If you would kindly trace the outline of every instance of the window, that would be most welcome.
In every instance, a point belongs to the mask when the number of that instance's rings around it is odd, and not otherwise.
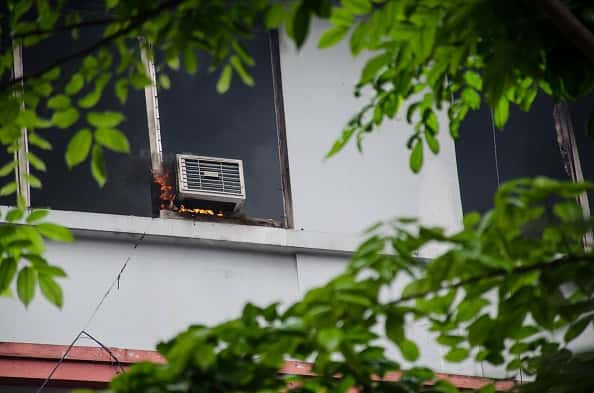
[[[556,133],[553,115],[553,103],[549,96],[540,93],[535,100],[529,112],[523,112],[514,105],[510,111],[510,116],[503,132],[495,129],[489,108],[485,104],[478,112],[470,112],[460,129],[460,136],[456,143],[456,152],[462,202],[464,214],[473,211],[485,212],[493,206],[493,194],[501,183],[523,177],[545,176],[562,180],[570,180],[564,170],[559,148],[556,139]]]
[[[256,85],[252,87],[245,86],[237,77],[233,80],[231,89],[223,95],[217,94],[215,87],[219,75],[210,73],[203,67],[194,75],[178,72],[169,75],[173,86],[170,90],[158,90],[158,107],[163,160],[169,168],[176,155],[182,153],[242,160],[247,197],[242,212],[248,217],[271,219],[278,224],[285,221],[280,163],[278,128],[271,51],[272,37],[267,33],[258,33],[248,45],[249,52],[256,60],[256,66],[251,70]]]
[[[43,137],[51,142],[54,148],[50,151],[43,150],[32,145],[28,148],[45,161],[49,169],[46,173],[31,170],[43,183],[43,189],[31,189],[31,205],[35,207],[50,207],[54,209],[143,216],[152,216],[150,157],[148,141],[145,99],[143,92],[130,89],[128,98],[125,105],[121,106],[114,93],[113,85],[108,83],[101,100],[93,110],[121,110],[127,118],[119,128],[128,136],[131,148],[129,156],[104,150],[108,176],[108,183],[101,189],[91,176],[88,161],[69,170],[63,156],[67,144],[74,133],[86,126],[83,117],[68,130],[52,129],[38,131]],[[81,49],[93,43],[101,37],[101,30],[83,30],[79,40],[74,40],[67,34],[58,35],[40,45],[23,49],[23,65],[25,74],[34,72],[44,67],[56,58]],[[79,63],[68,63],[62,67],[62,71],[57,88],[61,90],[78,67]],[[87,86],[79,93],[78,99],[94,89],[94,85]],[[41,109],[41,115],[49,116],[51,112]],[[110,70],[115,71],[118,65],[115,61]],[[112,53],[117,60],[117,54],[115,48]]]
[[[278,52],[278,38],[276,33],[260,33],[247,45],[257,64],[251,69],[256,85],[252,88],[245,86],[238,80],[233,81],[231,90],[220,96],[215,89],[218,74],[210,74],[203,68],[194,76],[182,72],[169,74],[172,84],[171,90],[157,90],[155,86],[147,87],[144,92],[130,90],[127,102],[122,106],[115,96],[113,82],[108,83],[101,100],[93,110],[121,110],[127,118],[120,128],[129,138],[131,149],[129,156],[105,151],[108,180],[104,188],[100,188],[91,177],[88,162],[69,170],[62,155],[72,135],[86,125],[80,120],[67,130],[35,130],[53,144],[53,150],[47,151],[32,145],[27,147],[46,162],[49,170],[45,173],[28,169],[43,181],[43,189],[31,189],[30,204],[35,207],[49,207],[53,209],[128,215],[174,217],[176,213],[159,211],[159,186],[154,184],[155,162],[169,167],[176,154],[185,153],[243,160],[247,199],[239,217],[204,217],[204,219],[288,227],[292,226],[290,194]],[[86,29],[76,41],[66,34],[58,35],[38,45],[23,50],[22,58],[25,75],[34,72],[49,64],[58,57],[72,53],[97,41],[102,33],[98,30]],[[73,61],[63,66],[58,84],[63,87],[79,64]],[[154,63],[144,59],[150,75],[156,80],[162,71],[154,69]],[[41,115],[49,116],[52,111],[41,109]],[[94,86],[86,86],[81,96]]]

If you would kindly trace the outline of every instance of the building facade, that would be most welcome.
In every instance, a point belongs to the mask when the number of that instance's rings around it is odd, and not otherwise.
[[[545,175],[566,178],[558,148],[552,118],[552,103],[540,98],[531,114],[512,113],[507,132],[496,133],[487,109],[472,114],[461,130],[461,139],[455,144],[448,134],[446,112],[440,113],[440,155],[425,154],[425,166],[417,176],[408,167],[409,152],[405,145],[411,131],[406,121],[398,116],[365,139],[362,154],[351,145],[332,159],[323,159],[351,114],[363,106],[363,99],[353,98],[352,90],[366,59],[351,57],[346,43],[322,52],[317,49],[317,39],[326,25],[315,23],[311,37],[299,52],[284,34],[259,33],[251,49],[257,64],[253,71],[257,86],[252,89],[236,84],[223,97],[216,94],[212,76],[171,75],[172,89],[165,91],[151,89],[130,98],[125,109],[132,153],[128,156],[108,156],[108,184],[100,191],[84,167],[67,172],[61,155],[43,157],[50,163],[44,190],[31,192],[31,206],[51,206],[51,219],[72,229],[77,239],[73,244],[48,244],[47,259],[63,267],[70,277],[62,282],[65,294],[64,309],[58,310],[38,295],[28,309],[15,300],[0,301],[0,392],[35,392],[59,363],[45,392],[60,392],[71,386],[101,387],[126,366],[139,360],[162,361],[153,350],[158,341],[170,338],[192,323],[218,323],[237,315],[247,301],[261,305],[275,301],[288,304],[341,271],[362,238],[362,230],[379,220],[394,217],[419,217],[422,222],[455,230],[461,226],[463,212],[487,209],[498,183],[520,176]],[[243,160],[247,197],[241,219],[185,217],[156,201],[164,190],[154,186],[152,172],[161,163],[168,165],[178,152]],[[485,382],[483,378],[509,378],[504,370],[471,361],[455,364],[443,362],[444,349],[435,343],[423,324],[411,325],[411,337],[420,344],[420,362],[450,376],[459,387],[473,388]],[[44,52],[23,53],[23,67],[41,67]],[[282,373],[307,372],[307,364],[288,362]],[[527,136],[533,125],[550,130],[537,142]],[[61,363],[61,357],[75,339],[75,346]],[[68,140],[59,135],[53,142],[59,146]],[[578,107],[576,121],[585,121]],[[431,258],[433,249],[418,257]],[[394,285],[394,297],[402,287]]]

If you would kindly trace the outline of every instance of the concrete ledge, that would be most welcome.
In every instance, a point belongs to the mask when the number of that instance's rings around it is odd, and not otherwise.
[[[188,219],[172,219],[117,215],[69,211],[51,210],[48,220],[67,227],[74,231],[75,235],[86,237],[119,238],[130,238],[144,235],[147,240],[165,241],[169,242],[180,241],[189,242],[217,247],[248,249],[285,253],[294,253],[339,254],[348,255],[355,251],[362,239],[360,236],[269,227],[200,221]],[[0,206],[3,216],[9,207]]]

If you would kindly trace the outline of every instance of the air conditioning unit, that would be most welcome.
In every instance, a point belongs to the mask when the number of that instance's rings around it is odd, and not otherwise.
[[[193,203],[196,207],[237,212],[245,202],[246,196],[243,169],[243,164],[241,160],[183,154],[176,154],[177,166],[177,182],[178,200],[183,203]]]

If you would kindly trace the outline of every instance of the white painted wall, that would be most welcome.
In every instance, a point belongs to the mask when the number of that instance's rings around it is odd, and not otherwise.
[[[71,277],[63,283],[66,302],[63,310],[57,310],[39,296],[27,310],[17,301],[0,300],[0,340],[67,345],[83,326],[107,346],[150,349],[160,340],[169,338],[192,323],[214,323],[236,316],[246,301],[264,304],[272,301],[293,302],[308,289],[323,283],[344,268],[349,258],[325,253],[323,247],[342,253],[352,250],[352,245],[360,231],[377,220],[394,216],[420,216],[425,222],[456,228],[461,220],[461,207],[453,143],[444,130],[440,137],[442,150],[438,158],[426,153],[426,163],[420,176],[409,171],[405,142],[410,133],[409,126],[400,120],[389,122],[365,141],[365,154],[359,155],[352,146],[326,163],[322,159],[348,118],[364,102],[353,99],[351,92],[364,61],[360,59],[353,61],[345,45],[320,53],[314,48],[323,25],[314,23],[312,38],[299,54],[284,38],[281,42],[281,60],[296,231],[181,222],[72,213],[54,214],[55,220],[88,233],[88,237],[67,245],[51,244],[47,253],[49,260],[64,267]],[[446,367],[440,360],[441,350],[431,342],[424,326],[414,326],[413,337],[422,342],[423,362],[442,371],[482,374],[475,364],[460,370]],[[87,321],[128,257],[130,261],[120,280],[120,286],[111,292],[88,327]],[[134,241],[116,232],[135,234],[147,232],[161,239],[149,236],[134,250]],[[81,345],[93,345],[88,340]]]
[[[282,76],[293,199],[295,226],[307,230],[338,233],[357,233],[378,220],[396,216],[421,217],[425,222],[455,228],[461,221],[461,205],[455,157],[454,145],[447,132],[447,116],[439,116],[442,130],[440,134],[441,151],[437,158],[425,149],[426,164],[419,175],[412,174],[408,164],[409,152],[404,144],[412,133],[411,126],[401,119],[385,122],[379,132],[371,134],[364,142],[364,153],[359,155],[353,143],[337,156],[326,161],[323,158],[350,117],[367,102],[364,98],[354,99],[352,92],[365,62],[363,58],[353,60],[346,41],[332,49],[321,51],[317,49],[317,40],[326,25],[319,21],[312,25],[312,35],[299,52],[288,38],[282,38],[280,44]]]

